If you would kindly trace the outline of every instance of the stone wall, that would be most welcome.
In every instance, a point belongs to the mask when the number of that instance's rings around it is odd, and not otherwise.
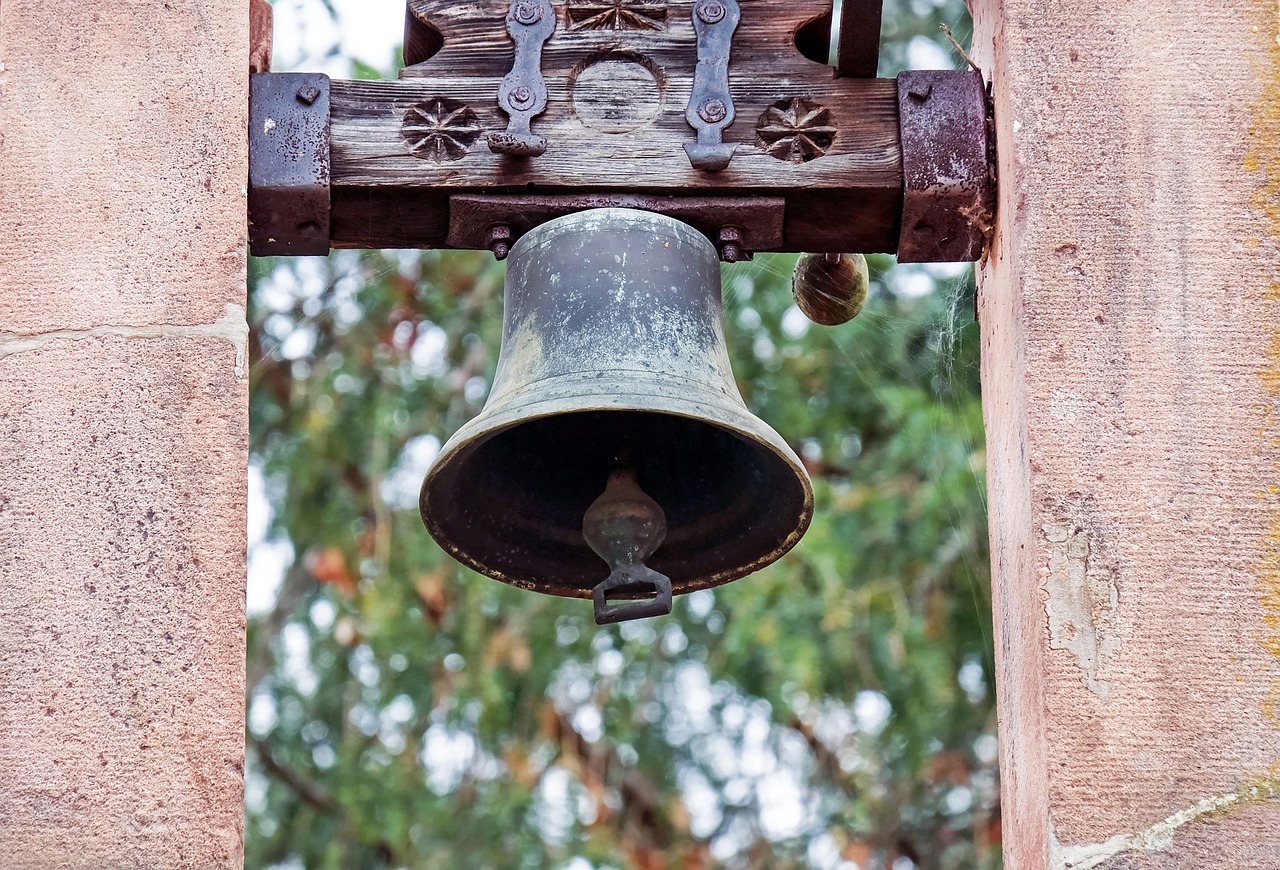
[[[239,867],[242,863],[244,588],[247,439],[244,208],[248,4],[221,0],[137,0],[73,4],[56,0],[4,0],[0,20],[0,866],[7,868],[118,868]]]
[[[1275,0],[1074,4],[1024,0],[974,0],[976,57],[994,82],[1001,192],[997,243],[979,281],[995,592],[1007,866],[1013,870],[1105,868],[1275,868],[1280,860],[1280,284],[1280,19]]]

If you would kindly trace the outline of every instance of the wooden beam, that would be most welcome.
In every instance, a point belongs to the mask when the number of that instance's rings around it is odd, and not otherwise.
[[[657,115],[628,133],[593,132],[583,124],[564,80],[551,80],[550,108],[534,126],[552,142],[545,156],[517,161],[491,153],[472,133],[460,155],[416,156],[404,124],[416,106],[431,109],[442,98],[451,111],[469,110],[467,129],[503,129],[506,119],[493,100],[500,78],[406,79],[399,82],[339,81],[332,82],[332,238],[335,246],[365,247],[386,244],[429,247],[445,246],[449,197],[461,193],[527,192],[551,194],[583,191],[699,195],[783,195],[787,200],[786,243],[790,250],[896,251],[902,189],[896,82],[889,80],[836,80],[826,77],[806,90],[807,99],[827,107],[838,131],[824,157],[803,163],[775,158],[757,141],[756,122],[778,98],[778,84],[763,77],[740,77],[734,86],[741,122],[730,129],[728,139],[740,145],[731,167],[721,174],[694,171],[681,145],[693,136],[680,103],[666,100]],[[668,76],[671,91],[691,86],[691,70]]]
[[[958,80],[911,83],[907,112],[897,80],[836,76],[801,50],[813,53],[817,25],[830,20],[830,0],[801,0],[783,5],[748,0],[732,5],[732,49],[712,64],[697,28],[717,26],[716,5],[683,0],[622,5],[584,1],[529,6],[533,21],[521,23],[509,0],[408,0],[407,61],[399,81],[334,81],[328,89],[302,86],[279,75],[257,80],[254,113],[250,200],[253,250],[260,254],[317,253],[332,247],[449,247],[452,205],[473,196],[510,195],[512,210],[521,215],[520,197],[556,197],[555,211],[571,198],[613,196],[648,203],[680,196],[706,203],[732,197],[770,203],[768,221],[777,221],[776,201],[782,199],[782,234],[765,235],[746,225],[747,236],[774,240],[764,250],[901,254],[908,261],[964,260],[979,256],[989,227],[988,112],[980,80],[972,73],[936,72]],[[852,0],[841,11],[851,21],[845,53],[874,72],[880,7]],[[538,26],[539,66],[513,71],[516,39]],[[512,156],[509,112],[518,120],[523,156]],[[716,159],[686,149],[708,134]],[[317,215],[311,193],[332,205],[327,220]],[[699,67],[723,80],[698,84]],[[522,91],[525,108],[512,101]]]
[[[268,0],[249,0],[249,74],[270,72],[273,44],[273,10]]]
[[[844,77],[872,78],[877,75],[882,22],[883,0],[842,0],[836,51],[837,75]]]

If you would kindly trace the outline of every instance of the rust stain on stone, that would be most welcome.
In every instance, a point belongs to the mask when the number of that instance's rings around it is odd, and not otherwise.
[[[1259,26],[1255,28],[1264,40],[1269,63],[1258,74],[1263,87],[1254,111],[1244,169],[1261,177],[1253,199],[1253,206],[1265,216],[1273,242],[1280,244],[1280,3],[1271,0],[1259,5]],[[1280,660],[1280,502],[1278,480],[1271,480],[1259,494],[1265,503],[1267,522],[1260,543],[1262,552],[1258,575],[1258,589],[1266,631],[1262,640],[1265,649]],[[1277,317],[1276,307],[1280,300],[1280,274],[1273,273],[1268,279],[1268,289],[1263,307],[1263,316],[1271,331],[1265,362],[1258,374],[1266,398],[1259,408],[1263,449],[1274,451],[1280,420],[1280,329],[1276,329]],[[1273,726],[1280,727],[1280,681],[1272,681],[1262,705],[1262,713]],[[1273,462],[1273,467],[1280,469],[1280,462]]]

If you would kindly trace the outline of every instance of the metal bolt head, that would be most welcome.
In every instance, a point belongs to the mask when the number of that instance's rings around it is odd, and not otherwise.
[[[718,233],[717,244],[722,261],[729,263],[737,263],[747,258],[743,244],[743,233],[738,227],[721,227]]]
[[[535,24],[542,20],[543,16],[542,4],[536,0],[521,0],[516,5],[514,11],[514,17],[516,21],[523,25],[528,26]]]
[[[522,85],[515,88],[508,95],[509,100],[513,107],[520,109],[525,109],[532,105],[534,101],[534,94],[530,88]]]
[[[491,227],[488,233],[488,245],[496,260],[501,261],[505,260],[509,254],[513,237],[513,233],[510,226],[503,224]]]
[[[724,3],[719,0],[702,0],[697,4],[696,12],[700,20],[707,24],[716,24],[723,20],[727,14],[727,8]]]
[[[728,113],[728,109],[724,101],[717,99],[710,99],[705,101],[699,106],[698,113],[703,120],[709,123],[718,123],[726,118]]]
[[[929,85],[916,85],[908,91],[909,96],[915,101],[919,103],[924,103],[929,99],[932,93],[933,87],[930,83]]]
[[[308,106],[313,105],[320,95],[321,92],[319,88],[313,85],[304,85],[297,91],[296,96],[299,101]]]

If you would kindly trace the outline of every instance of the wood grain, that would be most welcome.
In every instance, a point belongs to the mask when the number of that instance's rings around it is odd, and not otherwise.
[[[613,3],[556,2],[557,29],[544,48],[543,71],[550,92],[547,110],[534,121],[534,132],[550,140],[546,155],[517,161],[490,153],[482,136],[457,159],[435,161],[413,156],[401,126],[411,108],[443,98],[468,107],[484,132],[505,130],[508,119],[495,102],[499,84],[510,69],[514,51],[506,30],[507,1],[448,3],[437,0],[409,0],[409,28],[416,46],[400,82],[334,81],[332,96],[334,245],[365,246],[404,237],[423,246],[442,244],[448,198],[453,193],[519,191],[553,194],[586,190],[693,195],[782,193],[787,199],[787,249],[894,251],[902,185],[896,85],[892,80],[836,79],[830,68],[802,57],[795,44],[798,29],[830,11],[829,0],[777,4],[744,0],[742,22],[735,38],[729,77],[737,116],[724,139],[739,146],[729,169],[719,173],[694,171],[682,146],[697,137],[685,118],[697,58],[692,1],[632,3],[632,18],[615,16]],[[797,98],[828,109],[823,121],[836,129],[833,141],[820,158],[796,163],[770,155],[756,130],[769,108]]]
[[[273,46],[273,10],[267,0],[249,0],[249,74],[270,72]]]

